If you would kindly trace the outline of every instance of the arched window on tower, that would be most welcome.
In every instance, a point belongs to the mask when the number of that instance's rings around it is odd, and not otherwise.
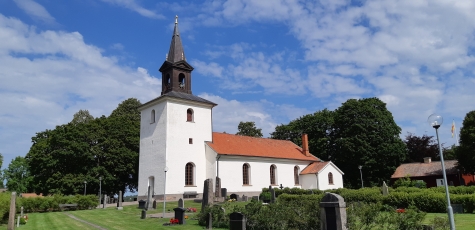
[[[249,185],[250,183],[250,168],[249,164],[245,163],[245,165],[244,163],[242,168],[243,178],[243,185]]]
[[[193,122],[194,120],[194,114],[192,109],[190,108],[188,109],[187,110],[187,122]]]
[[[179,87],[182,89],[186,88],[185,87],[185,75],[182,73],[180,73],[179,76]]]
[[[328,183],[331,185],[333,185],[333,175],[330,171],[328,174]]]
[[[155,110],[152,110],[151,112],[150,123],[155,123]]]
[[[276,173],[277,169],[275,165],[271,165],[270,168],[270,184],[273,185],[277,185],[276,177]]]
[[[193,163],[190,162],[186,164],[185,171],[185,186],[193,186],[194,184],[194,171],[195,167]]]
[[[295,185],[299,185],[299,168],[300,167],[296,166],[294,168],[294,181]]]
[[[171,81],[170,74],[167,74],[166,77],[165,81],[166,80],[165,84],[166,88],[170,89],[171,87]]]

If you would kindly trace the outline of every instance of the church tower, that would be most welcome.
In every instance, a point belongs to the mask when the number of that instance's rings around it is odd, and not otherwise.
[[[139,109],[141,114],[139,166],[138,199],[162,199],[165,193],[168,199],[181,198],[185,194],[202,193],[202,183],[205,179],[214,175],[213,165],[215,160],[206,156],[205,142],[212,141],[212,108],[217,104],[192,94],[192,83],[191,74],[193,67],[187,63],[178,27],[178,17],[176,17],[174,29],[168,55],[159,70],[162,75],[162,81],[161,96],[143,104]]]

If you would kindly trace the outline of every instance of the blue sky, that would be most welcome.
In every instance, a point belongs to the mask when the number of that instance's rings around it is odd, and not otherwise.
[[[356,1],[323,0],[319,1],[289,0],[221,0],[164,2],[139,0],[78,0],[62,1],[40,0],[0,0],[0,152],[4,157],[3,168],[16,156],[25,156],[31,145],[31,138],[36,133],[69,122],[77,110],[86,109],[94,116],[108,115],[123,100],[134,96],[144,103],[159,95],[161,87],[159,68],[164,60],[170,44],[175,15],[179,16],[179,26],[188,62],[193,66],[193,93],[219,104],[213,111],[214,131],[236,132],[239,121],[254,121],[267,137],[277,125],[325,108],[333,110],[350,98],[378,97],[385,102],[405,136],[406,132],[434,135],[434,131],[426,122],[428,116],[435,112],[445,117],[445,123],[441,128],[441,141],[449,145],[454,143],[450,131],[453,118],[459,128],[466,113],[474,109],[475,89],[474,67],[475,27],[475,2],[459,0],[395,1],[380,0]]]

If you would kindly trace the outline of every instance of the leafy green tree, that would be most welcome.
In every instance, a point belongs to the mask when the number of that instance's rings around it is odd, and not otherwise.
[[[87,194],[97,194],[99,190],[99,177],[102,177],[102,190],[104,194],[112,194],[128,189],[133,193],[137,188],[139,143],[140,133],[140,115],[137,109],[141,102],[132,98],[124,101],[115,109],[109,117],[104,116],[93,119],[78,119],[85,122],[73,122],[58,126],[53,130],[48,130],[38,133],[32,140],[33,144],[26,157],[31,174],[33,178],[34,189],[36,193],[51,194],[83,194],[84,180],[88,183]]]
[[[82,109],[73,115],[73,120],[71,122],[72,124],[87,123],[95,119],[94,118],[91,114],[90,114],[88,110],[82,110]]]
[[[238,135],[256,137],[261,137],[263,136],[262,131],[262,129],[258,128],[255,126],[255,122],[243,122],[241,121],[238,126],[238,132],[235,134]]]
[[[369,185],[381,185],[383,181],[388,180],[398,166],[404,162],[406,151],[404,142],[398,137],[401,132],[401,128],[396,124],[391,113],[386,109],[386,104],[377,98],[367,98],[358,100],[354,99],[348,100],[339,107],[335,112],[333,129],[331,133],[331,152],[329,159],[339,167],[345,174],[344,179],[345,187],[351,187],[355,188],[360,186],[360,174],[358,166],[362,166],[364,184]]]
[[[32,188],[31,183],[33,178],[30,175],[28,165],[24,157],[19,156],[13,159],[7,168],[3,170],[4,179],[7,180],[6,185],[9,191],[15,191],[19,193],[31,192]]]
[[[463,121],[462,128],[461,126],[460,133],[459,146],[455,150],[456,159],[458,160],[458,166],[463,173],[470,173],[475,174],[475,110],[467,113]]]
[[[333,111],[325,110],[315,112],[312,114],[308,114],[292,121],[286,125],[282,124],[277,126],[274,132],[271,133],[271,138],[285,140],[289,140],[299,146],[303,143],[301,139],[303,133],[308,134],[309,148],[310,153],[322,159],[328,159],[330,154],[330,134],[333,124]]]
[[[413,133],[408,133],[405,138],[404,142],[406,146],[407,153],[405,163],[419,162],[423,162],[423,157],[430,157],[434,160],[439,159],[439,153],[438,144],[434,137],[425,135],[421,136],[420,137],[412,134]]]

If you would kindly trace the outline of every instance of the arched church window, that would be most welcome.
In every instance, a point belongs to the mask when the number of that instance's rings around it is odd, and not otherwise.
[[[245,165],[244,163],[242,168],[243,178],[243,185],[249,185],[250,183],[250,179],[249,181],[250,174],[249,172],[250,168],[249,164],[245,163]]]
[[[188,122],[192,122],[194,121],[193,117],[194,118],[193,116],[194,114],[192,109],[190,108],[188,109],[187,110],[187,120]]]
[[[167,89],[171,88],[171,81],[170,74],[167,74],[165,80],[166,80],[165,84],[166,88],[169,88]]]
[[[182,89],[186,88],[185,87],[185,75],[182,73],[180,73],[179,76],[179,87]]]
[[[296,166],[294,168],[294,181],[295,185],[299,185],[299,168],[300,167]]]
[[[271,165],[270,168],[270,184],[273,185],[277,185],[276,177],[276,173],[277,169],[275,165]]]
[[[194,164],[190,162],[191,163],[187,163],[185,169],[185,186],[190,186],[194,185],[194,168],[195,168]]]
[[[333,175],[330,171],[328,174],[328,181],[330,185],[333,185]]]
[[[151,112],[150,123],[155,123],[155,110],[152,110]]]

